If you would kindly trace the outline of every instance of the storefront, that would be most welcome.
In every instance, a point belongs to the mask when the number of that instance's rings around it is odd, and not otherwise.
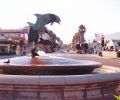
[[[0,42],[0,55],[9,54],[15,54],[16,53],[16,49],[17,43],[15,41],[3,40],[1,41]]]
[[[0,44],[0,54],[10,53],[9,52],[10,48],[10,44]]]
[[[15,54],[16,53],[16,49],[19,43],[20,46],[21,44],[20,45],[21,42],[19,41],[23,41],[23,43],[27,44],[28,38],[28,34],[29,28],[25,28],[21,29],[1,29],[0,32],[0,55],[3,54]]]

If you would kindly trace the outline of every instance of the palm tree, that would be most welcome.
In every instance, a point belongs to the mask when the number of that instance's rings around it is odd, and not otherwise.
[[[85,39],[84,38],[84,34],[86,31],[86,27],[85,26],[81,24],[78,28],[78,32],[75,33],[72,40],[72,44],[73,50],[75,48],[78,43],[80,44],[84,43]]]
[[[81,33],[85,33],[86,31],[86,27],[85,26],[81,24],[79,27],[79,32]]]
[[[79,43],[83,43],[85,41],[84,34],[86,31],[86,27],[85,26],[81,24],[79,27],[78,31],[79,35]]]

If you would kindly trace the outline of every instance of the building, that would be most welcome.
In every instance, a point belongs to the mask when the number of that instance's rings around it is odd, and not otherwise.
[[[24,41],[22,42],[27,43],[28,39],[28,33],[29,29],[28,28],[24,28],[22,29],[0,29],[0,54],[11,54],[15,53],[16,47],[17,47],[17,43],[20,43],[20,41]]]
[[[114,33],[105,35],[105,39],[108,40],[120,40],[120,32],[118,32]]]
[[[0,29],[0,37],[4,38],[1,40],[5,39],[3,40],[12,40],[18,42],[21,40],[24,40],[22,41],[27,42],[28,38],[28,34],[29,30],[28,28],[25,28],[21,29]]]
[[[120,50],[120,40],[116,40],[110,39],[112,40],[108,40],[107,44],[105,45],[110,48],[111,47],[113,47],[114,50]]]
[[[115,33],[109,34],[105,36],[105,40],[107,41],[107,45],[106,43],[107,47],[111,47],[111,45],[114,49],[115,50],[119,50],[120,48],[120,32]]]

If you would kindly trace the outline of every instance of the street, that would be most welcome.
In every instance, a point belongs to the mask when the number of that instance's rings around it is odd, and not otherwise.
[[[99,62],[103,64],[103,65],[107,65],[112,66],[120,67],[120,58],[109,58],[101,57],[97,55],[91,54],[83,54],[69,53],[53,53],[48,55],[63,57],[75,59],[82,60],[90,60]]]

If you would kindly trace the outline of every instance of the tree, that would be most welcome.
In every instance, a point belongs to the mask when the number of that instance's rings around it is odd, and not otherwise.
[[[81,33],[85,33],[86,31],[86,27],[85,26],[81,24],[79,27],[79,32]]]

